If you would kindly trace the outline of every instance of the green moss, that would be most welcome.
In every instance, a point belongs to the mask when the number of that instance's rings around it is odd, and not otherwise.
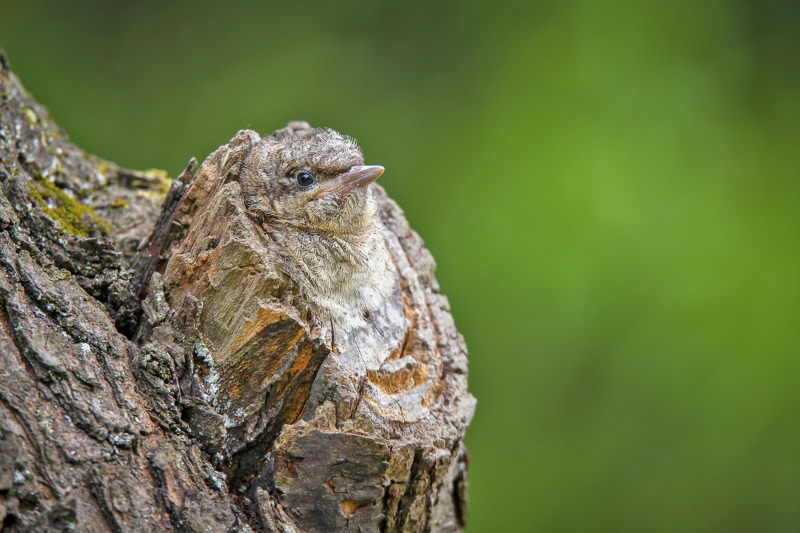
[[[275,485],[280,487],[284,489],[291,485],[293,481],[293,479],[280,473],[276,472],[274,476],[274,481]]]
[[[100,173],[106,176],[113,175],[117,175],[117,166],[109,161],[103,159],[97,158],[96,162],[98,170]]]
[[[88,213],[101,232],[106,235],[110,232],[110,223],[97,216],[91,207],[82,204],[69,196],[62,190],[55,185],[43,179],[38,179],[29,184],[29,192],[32,199],[40,205],[45,213],[55,220],[59,221],[63,230],[73,235],[88,237],[89,229],[83,221],[84,214]],[[55,205],[52,209],[49,205]]]
[[[25,114],[31,127],[36,126],[39,120],[37,114],[31,109],[23,104],[21,107]]]
[[[143,172],[145,177],[157,184],[154,189],[163,194],[165,194],[169,191],[172,181],[168,176],[166,171],[158,169],[149,169]]]
[[[128,180],[129,186],[139,189],[154,191],[163,196],[167,193],[170,188],[172,181],[169,177],[166,171],[158,169],[149,169],[144,171],[140,171],[128,169],[120,169],[117,165],[112,162],[86,154],[86,158],[91,158],[97,166],[99,172],[107,178],[112,180],[118,177],[122,172]]]
[[[111,205],[112,208],[127,208],[129,204],[129,202],[128,201],[121,198],[117,198]]]

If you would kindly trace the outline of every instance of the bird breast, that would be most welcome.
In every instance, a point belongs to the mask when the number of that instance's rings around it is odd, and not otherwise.
[[[276,229],[270,232],[272,239],[278,246],[279,263],[289,276],[297,282],[307,298],[315,304],[326,318],[330,317],[346,330],[366,325],[365,314],[379,309],[394,290],[397,280],[397,273],[386,246],[382,230],[376,225],[371,225],[356,233],[348,234],[326,234],[307,231],[301,232]]]

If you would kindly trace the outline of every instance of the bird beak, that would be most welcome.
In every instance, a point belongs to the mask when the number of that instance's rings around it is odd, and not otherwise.
[[[341,196],[345,196],[357,188],[361,187],[365,187],[376,180],[381,176],[385,169],[381,166],[374,165],[372,166],[355,166],[337,178],[324,185],[320,191],[320,195],[326,195],[335,192]]]

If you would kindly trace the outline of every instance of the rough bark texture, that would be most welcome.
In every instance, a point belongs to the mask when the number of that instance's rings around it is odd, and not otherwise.
[[[269,262],[264,236],[246,215],[234,168],[239,148],[259,135],[245,130],[206,159],[195,175],[196,161],[170,185],[163,173],[126,171],[77,149],[21,86],[0,51],[2,78],[0,109],[0,519],[0,531],[212,531],[319,532],[461,531],[465,522],[468,455],[461,441],[476,404],[467,391],[467,353],[433,275],[434,261],[397,206],[376,186],[386,240],[401,279],[400,288],[364,329],[345,332],[330,323],[321,323],[291,280]]]

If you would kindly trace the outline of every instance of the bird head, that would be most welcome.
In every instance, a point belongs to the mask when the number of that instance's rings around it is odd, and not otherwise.
[[[380,166],[364,166],[363,155],[355,140],[330,129],[293,128],[288,127],[255,143],[242,155],[239,177],[247,209],[259,219],[276,221],[302,228],[325,232],[351,233],[372,224],[376,205],[368,186],[382,174],[384,168]]]

